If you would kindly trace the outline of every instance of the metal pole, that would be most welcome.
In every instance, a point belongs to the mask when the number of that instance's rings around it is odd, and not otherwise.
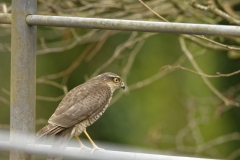
[[[240,37],[240,26],[221,25],[203,24],[178,23],[164,22],[141,21],[133,20],[124,20],[112,19],[92,18],[74,17],[54,16],[32,15],[27,15],[26,20],[27,24],[32,25],[46,26],[61,27],[87,28],[96,29],[104,29],[117,30],[134,31],[153,32],[166,33],[187,34],[210,35],[221,36]],[[0,23],[7,24],[11,23],[9,20],[10,14],[0,14]]]
[[[177,34],[191,34],[206,35],[225,36],[240,37],[240,26],[219,25],[199,24],[180,23],[160,22],[145,21],[127,20],[110,19],[94,18],[71,17],[55,16],[30,15],[26,17],[26,22],[30,25],[48,26],[65,27],[85,28],[98,29],[121,30],[133,31],[154,32],[176,33]]]
[[[11,14],[1,13],[0,14],[0,24],[11,24]]]
[[[11,108],[10,115],[11,113],[10,124],[10,138],[11,142],[17,142],[22,139],[22,135],[31,133],[35,132],[35,84],[36,50],[36,26],[30,26],[26,23],[25,19],[28,14],[36,14],[36,10],[37,0],[12,0],[11,40],[11,98],[10,102]],[[19,151],[12,150],[10,153],[10,160],[26,160],[31,159],[31,156]]]

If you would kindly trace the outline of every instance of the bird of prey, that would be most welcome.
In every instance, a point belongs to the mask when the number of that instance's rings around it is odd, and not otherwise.
[[[42,128],[36,135],[35,144],[43,143],[49,136],[55,135],[55,141],[52,148],[62,149],[66,149],[65,148],[70,138],[74,136],[78,141],[81,148],[85,147],[80,140],[78,136],[83,132],[84,132],[92,144],[93,146],[93,150],[100,149],[94,143],[86,132],[86,128],[95,122],[104,113],[108,106],[112,97],[114,91],[119,88],[125,89],[124,83],[121,77],[116,74],[109,72],[107,72],[92,78],[86,82],[74,88],[66,94],[48,121],[48,125]]]

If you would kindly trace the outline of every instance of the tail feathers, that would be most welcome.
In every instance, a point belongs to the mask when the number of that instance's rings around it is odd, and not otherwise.
[[[44,141],[52,135],[54,135],[65,129],[64,127],[59,126],[51,124],[49,124],[47,125],[40,130],[36,135],[34,142],[34,144],[44,143]]]
[[[52,150],[57,151],[60,153],[63,153],[67,146],[70,138],[71,138],[71,134],[73,127],[69,127],[71,128],[68,128],[64,130],[63,131],[56,134],[55,137],[54,143],[52,147]],[[50,154],[47,159],[48,160],[62,160],[62,156],[58,157],[54,157],[54,156]]]

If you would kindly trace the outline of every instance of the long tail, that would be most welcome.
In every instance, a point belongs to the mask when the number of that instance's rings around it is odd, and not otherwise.
[[[44,141],[52,135],[54,135],[60,132],[66,128],[59,126],[51,124],[48,124],[39,131],[38,132],[36,135],[34,142],[34,144],[44,143]]]
[[[65,150],[68,144],[70,137],[71,139],[71,134],[73,127],[69,127],[71,128],[68,128],[60,132],[55,135],[54,143],[52,147],[53,152],[54,151],[58,151],[59,153],[63,153]],[[50,154],[47,159],[48,160],[62,160],[62,156],[60,157],[54,157],[54,156]]]

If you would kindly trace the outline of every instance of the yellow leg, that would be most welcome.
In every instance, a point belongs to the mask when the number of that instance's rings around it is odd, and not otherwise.
[[[76,134],[75,137],[79,143],[80,147],[80,150],[84,148],[89,149],[91,148],[85,146],[80,140],[80,139]]]
[[[95,150],[102,150],[104,149],[100,148],[95,144],[86,131],[85,129],[84,132],[87,137],[92,144],[93,146],[92,152]]]

